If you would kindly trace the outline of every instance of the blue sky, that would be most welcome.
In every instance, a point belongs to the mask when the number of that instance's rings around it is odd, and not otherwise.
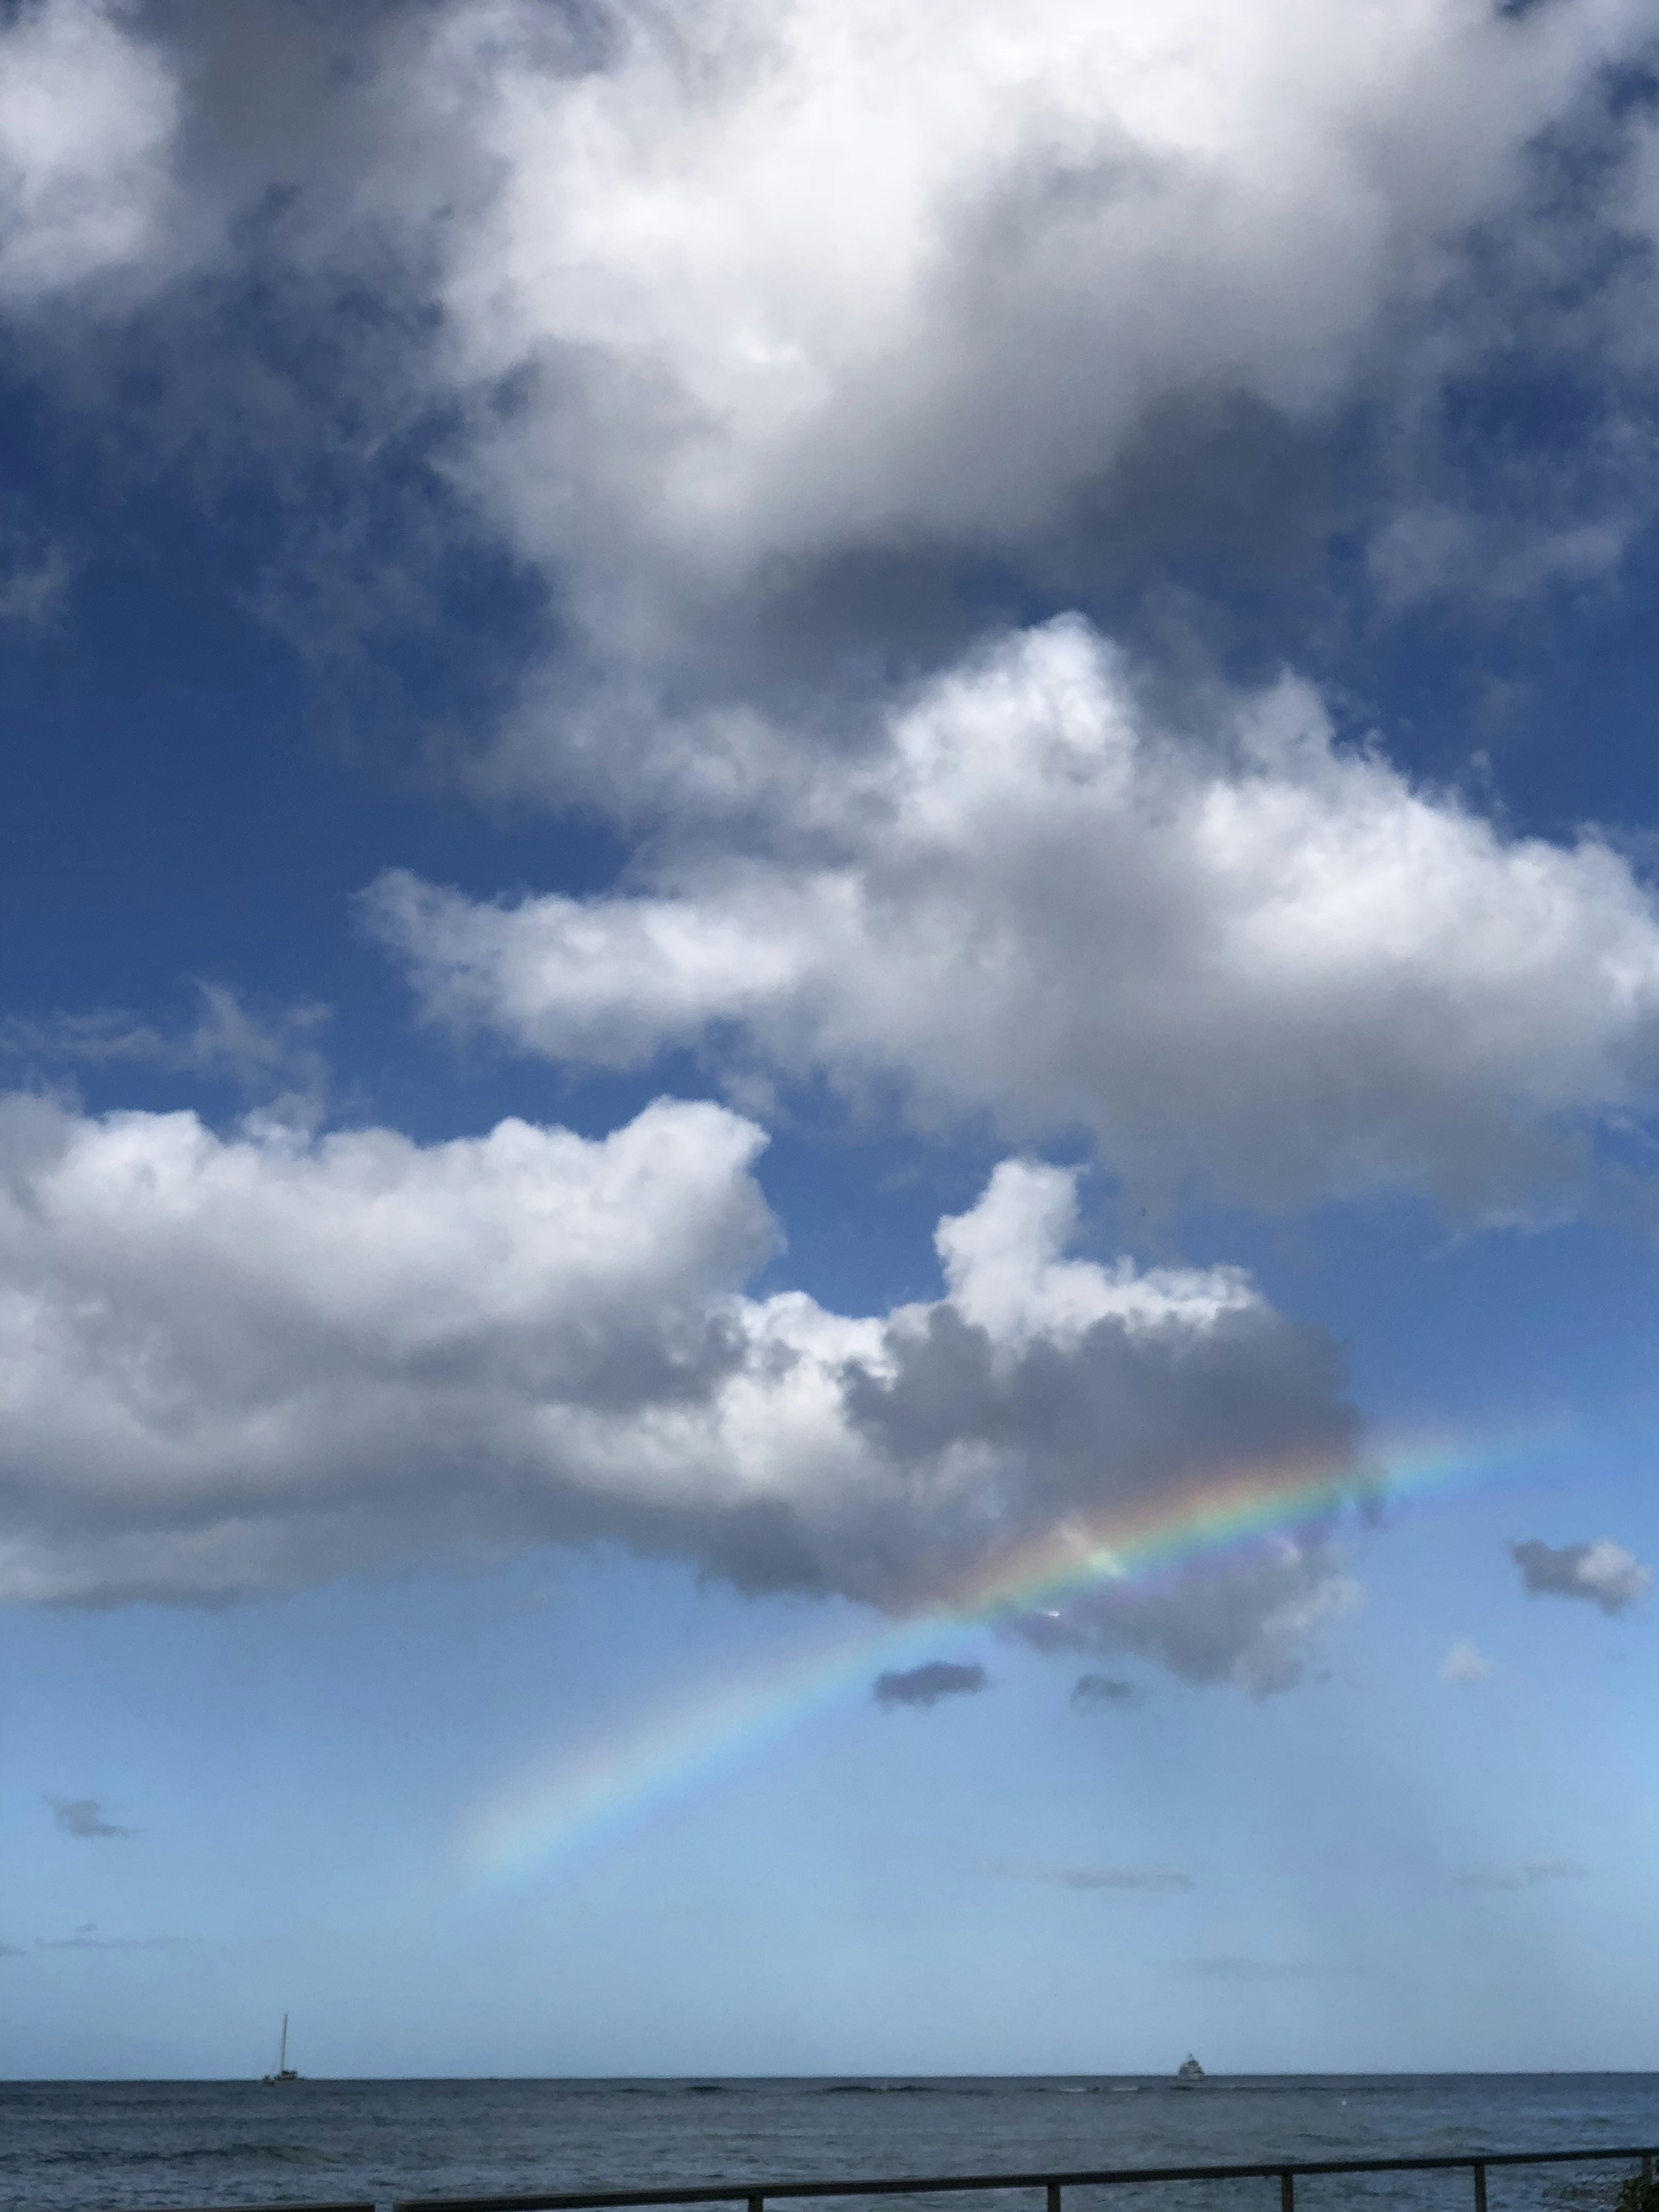
[[[15,2076],[254,2074],[289,2011],[303,2070],[337,2074],[1164,2069],[1654,2066],[1651,1686],[1659,933],[1652,726],[1659,566],[1659,51],[1634,4],[1174,5],[749,6],[155,7],[38,0],[0,16],[0,711],[7,753],[3,1149],[3,2067]],[[1184,1538],[1202,1501],[1247,1473],[1278,1502],[1224,1542]],[[1112,1554],[1150,1525],[1169,1540],[1145,1570]]]

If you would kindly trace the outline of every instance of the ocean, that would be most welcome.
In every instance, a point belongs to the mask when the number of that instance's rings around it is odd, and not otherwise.
[[[626,2080],[306,2081],[286,2087],[216,2081],[0,2083],[0,2204],[27,2212],[215,2206],[409,2195],[1177,2164],[1648,2144],[1659,2141],[1659,2075],[1227,2077],[1182,2090],[1166,2077]],[[1310,2179],[1297,2185],[1297,2212],[1361,2205],[1378,2212],[1469,2212],[1469,2176]],[[1276,2184],[1260,2182],[1071,2191],[1066,2212],[1279,2212]],[[1595,2212],[1612,2204],[1621,2171],[1590,2166],[1491,2175],[1489,2212]],[[1042,2212],[1039,2197],[909,2199],[945,2212]],[[884,2212],[907,2212],[907,2199],[887,2198]]]

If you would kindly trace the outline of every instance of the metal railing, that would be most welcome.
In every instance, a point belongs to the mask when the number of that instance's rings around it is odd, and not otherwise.
[[[1062,2193],[1066,2188],[1254,2179],[1279,2180],[1280,2212],[1294,2212],[1295,2182],[1306,2176],[1467,2170],[1473,2176],[1474,2212],[1486,2212],[1486,2173],[1490,2167],[1609,2161],[1638,2164],[1644,2179],[1650,2180],[1659,2146],[1534,2152],[1478,2152],[1458,2155],[1251,2163],[822,2181],[749,2182],[680,2187],[411,2197],[396,2200],[392,2212],[616,2212],[616,2208],[733,2204],[762,2212],[769,2202],[788,2198],[848,2198],[1014,2190],[1043,2190],[1046,2212],[1062,2212]],[[325,2212],[325,2208],[289,2208],[289,2212]]]
[[[769,2201],[789,2198],[845,2198],[1039,2189],[1045,2192],[1044,2212],[1063,2212],[1062,2191],[1069,2187],[1258,2179],[1279,2181],[1280,2212],[1294,2212],[1294,2182],[1302,2177],[1462,2170],[1473,2174],[1474,2212],[1487,2212],[1486,2173],[1490,2167],[1598,2162],[1638,2164],[1644,2180],[1651,2181],[1659,2145],[1529,2152],[1476,2152],[1458,2155],[1187,2166],[948,2176],[912,2176],[857,2180],[753,2182],[661,2188],[427,2197],[397,2199],[392,2212],[617,2212],[618,2208],[732,2204],[763,2212]],[[376,2199],[254,2206],[185,2208],[185,2212],[379,2212]]]

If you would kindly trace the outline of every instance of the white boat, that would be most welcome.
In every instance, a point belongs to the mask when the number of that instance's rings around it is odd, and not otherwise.
[[[261,2086],[270,2086],[296,2082],[301,2078],[295,2070],[289,2068],[286,2062],[286,2048],[289,2022],[289,2015],[285,2013],[283,2019],[277,2067],[276,2070],[261,2077]]]
[[[1190,2053],[1176,2071],[1176,2080],[1178,2085],[1192,2085],[1202,2081],[1206,2077],[1204,2069],[1194,2056]]]

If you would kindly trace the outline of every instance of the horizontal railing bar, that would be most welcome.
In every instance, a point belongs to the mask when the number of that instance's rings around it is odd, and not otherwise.
[[[376,2200],[364,2200],[296,2203],[290,2201],[283,2203],[252,2206],[187,2207],[187,2212],[377,2212]]]
[[[606,2208],[746,2203],[787,2197],[845,2197],[1125,2185],[1395,2172],[1468,2170],[1472,2167],[1646,2159],[1659,2154],[1659,2146],[1542,2151],[1528,2153],[1480,2151],[1457,2155],[1214,2165],[948,2176],[919,2176],[837,2181],[787,2181],[595,2191],[432,2197],[398,2199],[392,2212],[606,2212]]]

